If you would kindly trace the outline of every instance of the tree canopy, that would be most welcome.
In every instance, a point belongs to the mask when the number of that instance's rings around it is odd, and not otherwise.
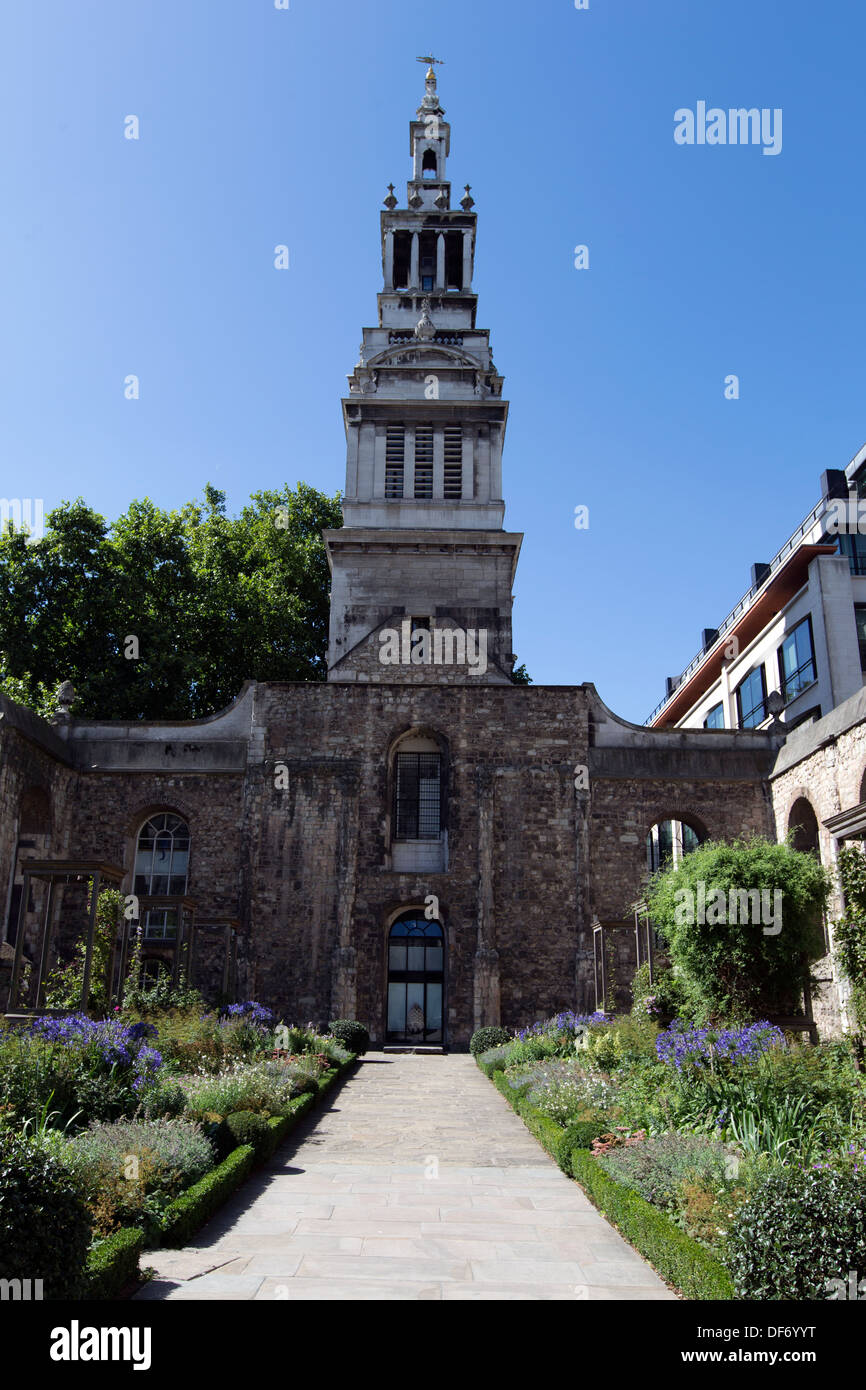
[[[41,713],[48,713],[59,682],[70,679],[78,696],[72,711],[81,717],[115,719],[190,719],[212,714],[234,700],[246,679],[301,681],[326,679],[329,575],[321,529],[342,526],[339,501],[300,482],[295,490],[257,491],[235,519],[226,515],[225,494],[208,484],[201,500],[167,512],[147,498],[135,501],[112,525],[78,498],[48,513],[43,537],[33,540],[9,523],[0,538],[0,690]]]
[[[670,958],[695,1020],[713,1023],[739,1018],[750,1022],[767,1011],[787,1013],[795,1006],[811,963],[824,955],[822,916],[830,891],[830,879],[814,855],[756,836],[731,843],[708,842],[687,854],[678,865],[661,872],[651,881],[645,897],[650,919],[663,936]]]

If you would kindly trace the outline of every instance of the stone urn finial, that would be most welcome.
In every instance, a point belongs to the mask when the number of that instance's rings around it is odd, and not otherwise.
[[[76,696],[71,680],[65,680],[59,685],[56,696],[55,722],[66,721],[70,718],[70,710]]]
[[[430,341],[434,336],[436,330],[429,313],[431,307],[429,298],[425,297],[422,302],[422,312],[419,320],[415,327],[414,332],[415,337],[422,341]]]

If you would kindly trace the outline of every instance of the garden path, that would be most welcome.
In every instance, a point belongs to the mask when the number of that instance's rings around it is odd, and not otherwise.
[[[147,1252],[141,1262],[156,1269],[156,1277],[136,1296],[141,1299],[244,1300],[633,1300],[674,1298],[661,1279],[594,1208],[578,1185],[560,1171],[468,1055],[383,1054],[369,1052],[353,1073],[296,1127],[270,1163],[243,1186],[199,1233],[194,1249]]]

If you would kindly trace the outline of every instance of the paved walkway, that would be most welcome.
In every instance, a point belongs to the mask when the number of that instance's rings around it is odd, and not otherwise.
[[[295,1129],[269,1165],[246,1183],[198,1235],[195,1249],[147,1252],[141,1264],[157,1269],[157,1277],[136,1296],[143,1299],[597,1300],[674,1298],[659,1277],[598,1213],[576,1183],[564,1176],[468,1055],[437,1056],[370,1053],[347,1081]]]

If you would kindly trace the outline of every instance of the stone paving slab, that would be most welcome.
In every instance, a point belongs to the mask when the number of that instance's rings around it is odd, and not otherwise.
[[[594,1208],[578,1185],[561,1173],[468,1055],[433,1056],[371,1053],[341,1087],[297,1126],[270,1164],[246,1183],[199,1233],[194,1248],[145,1252],[141,1264],[155,1268],[157,1277],[136,1295],[143,1300],[379,1300],[384,1301],[673,1299],[675,1294]]]

